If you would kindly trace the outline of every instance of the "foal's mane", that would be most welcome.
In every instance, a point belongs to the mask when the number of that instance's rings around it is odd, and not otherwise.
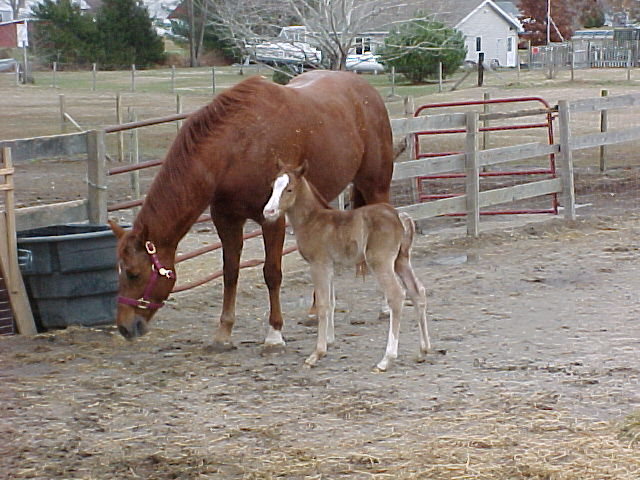
[[[269,95],[263,92],[271,86],[261,77],[256,76],[247,79],[217,96],[208,104],[191,114],[179,131],[165,157],[163,165],[151,187],[145,200],[145,206],[136,219],[135,224],[142,228],[152,222],[162,225],[169,225],[184,217],[184,210],[194,205],[195,186],[205,181],[201,174],[202,164],[194,169],[195,157],[201,153],[201,146],[216,133],[225,138],[220,129],[229,126],[240,126],[250,110],[255,109],[259,99]],[[167,197],[171,197],[173,202],[166,202]]]

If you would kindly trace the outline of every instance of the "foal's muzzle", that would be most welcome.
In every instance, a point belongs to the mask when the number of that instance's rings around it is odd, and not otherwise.
[[[265,219],[266,220],[271,222],[276,220],[280,217],[280,213],[279,209],[271,209],[273,208],[267,209],[265,208],[263,211],[263,215]]]

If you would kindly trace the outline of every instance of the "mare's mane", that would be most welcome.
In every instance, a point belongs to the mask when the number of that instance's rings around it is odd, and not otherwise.
[[[265,97],[264,89],[271,87],[262,77],[256,76],[247,79],[217,96],[208,104],[191,114],[178,133],[166,155],[161,169],[151,187],[145,200],[145,206],[137,217],[134,227],[142,230],[153,219],[153,223],[168,224],[180,217],[185,206],[180,200],[189,198],[193,193],[193,186],[188,180],[200,181],[200,178],[194,178],[193,157],[200,153],[202,144],[216,132],[228,125],[241,124],[246,112],[255,107],[257,99]],[[166,202],[166,196],[170,193],[175,202]]]
[[[266,84],[262,77],[256,76],[248,79],[227,90],[213,99],[211,102],[190,115],[188,119],[180,130],[166,157],[184,158],[195,153],[202,140],[209,137],[214,131],[232,120],[235,114],[247,111],[251,107],[255,106],[257,98],[261,96]]]

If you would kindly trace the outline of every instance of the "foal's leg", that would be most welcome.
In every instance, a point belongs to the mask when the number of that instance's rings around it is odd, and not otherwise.
[[[426,292],[424,286],[416,276],[412,268],[409,258],[401,253],[396,260],[395,265],[395,271],[403,283],[414,305],[417,315],[420,332],[420,348],[421,354],[426,354],[431,348],[430,338],[428,333],[426,307],[427,302],[426,297]]]
[[[335,299],[335,294],[334,281],[333,276],[331,276],[330,295],[330,301],[328,322],[327,329],[327,334],[326,336],[328,345],[332,345],[335,341],[334,321],[335,313],[335,308],[336,304]]]
[[[330,266],[320,265],[311,265],[311,274],[315,290],[316,303],[318,318],[318,331],[316,349],[305,361],[305,366],[310,367],[315,366],[318,360],[325,356],[327,349],[327,333],[330,320],[331,294],[333,270]]]
[[[246,219],[213,214],[213,220],[222,244],[223,254],[223,280],[224,286],[222,311],[219,324],[214,334],[214,347],[224,351],[233,348],[231,341],[231,334],[235,320],[235,308],[240,259],[243,245],[243,227]]]
[[[391,261],[386,261],[382,265],[369,265],[373,271],[385,295],[390,311],[390,319],[388,336],[386,349],[383,357],[373,370],[380,372],[385,372],[397,357],[398,352],[399,332],[402,308],[405,296],[405,292],[395,274]]]
[[[283,321],[280,302],[280,290],[282,278],[281,264],[285,232],[285,222],[284,215],[275,222],[266,222],[262,225],[263,237],[265,252],[265,263],[263,269],[264,276],[269,292],[270,307],[269,322],[269,330],[265,339],[264,345],[269,347],[286,345],[281,332],[283,325]]]

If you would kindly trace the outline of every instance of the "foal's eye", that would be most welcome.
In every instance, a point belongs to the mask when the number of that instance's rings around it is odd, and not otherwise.
[[[285,190],[287,191],[285,192],[289,193],[291,193],[294,191],[290,188]]]

